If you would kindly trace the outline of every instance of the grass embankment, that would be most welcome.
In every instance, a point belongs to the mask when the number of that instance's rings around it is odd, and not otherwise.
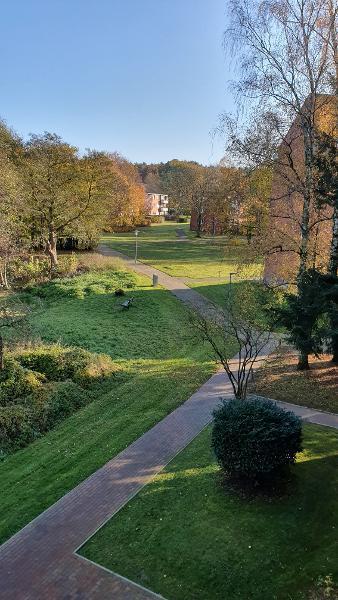
[[[225,489],[210,448],[210,429],[205,430],[162,472],[81,549],[81,554],[173,600],[237,599],[266,600],[296,600],[310,597],[305,592],[310,589],[319,576],[331,574],[337,582],[338,575],[338,503],[338,444],[337,431],[308,425],[304,427],[304,451],[293,468],[291,482],[285,496],[270,498],[241,498]]]
[[[264,365],[256,374],[250,390],[252,392],[278,400],[293,403],[331,412],[338,413],[338,367],[331,362],[331,356],[323,356],[319,358],[311,356],[309,360],[311,369],[307,371],[297,371],[298,356],[291,348],[285,348],[275,354],[271,355]]]
[[[85,274],[74,278],[55,281],[43,286],[36,286],[30,294],[24,294],[24,301],[31,301],[30,336],[39,337],[45,342],[57,342],[108,354],[121,369],[121,373],[96,387],[96,395],[92,402],[69,417],[54,429],[25,448],[8,457],[1,463],[0,536],[3,541],[138,437],[181,403],[208,378],[214,369],[214,363],[206,347],[197,344],[191,333],[187,309],[166,290],[150,287],[148,279],[106,267],[104,271]],[[126,292],[136,299],[128,312],[120,308],[121,299],[114,296],[113,290],[132,282],[135,287]]]
[[[166,222],[162,224],[154,224],[150,227],[140,229],[138,240],[138,254],[140,261],[151,265],[172,276],[181,277],[192,279],[217,278],[216,283],[223,283],[229,280],[229,273],[237,270],[237,265],[246,245],[244,238],[231,239],[227,236],[205,236],[196,239],[196,234],[190,232],[188,224],[170,223]],[[129,256],[135,256],[135,234],[131,233],[104,234],[102,242]],[[184,229],[188,238],[180,241],[176,233],[176,229]],[[259,265],[255,265],[255,273],[260,269]]]

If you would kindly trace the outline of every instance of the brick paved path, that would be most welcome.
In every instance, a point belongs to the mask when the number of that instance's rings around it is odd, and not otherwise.
[[[86,560],[75,553],[86,540],[127,502],[210,422],[212,411],[221,397],[231,395],[231,386],[224,373],[220,371],[214,375],[194,394],[183,404],[104,466],[62,498],[0,547],[0,598],[4,600],[66,600],[147,599],[156,598],[156,595]],[[338,416],[291,405],[286,405],[312,423],[326,424],[338,428]],[[261,360],[274,348],[269,347]]]
[[[210,422],[213,409],[217,406],[220,397],[231,395],[232,389],[224,372],[220,370],[183,404],[114,458],[44,512],[0,547],[0,600],[105,600],[116,599],[145,600],[159,596],[79,556],[75,551],[122,507]],[[329,425],[338,429],[338,416],[289,405],[294,410],[311,422]],[[262,360],[274,349],[272,345],[266,348]],[[261,366],[258,361],[254,368]]]

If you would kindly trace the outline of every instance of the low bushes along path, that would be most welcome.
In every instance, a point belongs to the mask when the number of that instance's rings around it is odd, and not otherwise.
[[[77,554],[77,550],[167,464],[202,431],[211,420],[213,410],[219,402],[220,397],[230,396],[233,392],[230,383],[222,370],[214,375],[182,405],[171,413],[123,451],[45,511],[0,547],[0,579],[1,583],[0,598],[4,600],[50,600],[91,599],[104,600],[109,598],[124,599],[131,598],[135,600],[159,597],[134,583],[91,562]],[[132,265],[131,259],[126,260],[137,271],[148,275],[159,274],[161,284],[169,289],[181,300],[198,310],[210,310],[195,291],[188,289],[189,295],[181,282],[144,265]],[[285,407],[291,409],[308,421],[338,428],[338,416],[309,409],[281,403]],[[273,345],[267,348],[254,367],[259,367],[273,349]],[[107,254],[122,258],[120,254],[107,249]]]
[[[211,421],[213,409],[218,405],[220,396],[226,397],[232,394],[231,385],[222,370],[214,375],[182,405],[157,424],[127,448],[53,505],[11,538],[0,549],[0,577],[1,585],[0,598],[4,600],[44,600],[93,599],[98,600],[131,598],[135,599],[156,598],[155,594],[99,566],[78,555],[77,550],[188,444]],[[279,404],[293,410],[306,421],[338,428],[338,416],[292,405]],[[254,367],[258,368],[272,349],[268,348]]]

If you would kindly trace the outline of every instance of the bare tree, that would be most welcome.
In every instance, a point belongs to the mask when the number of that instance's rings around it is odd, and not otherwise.
[[[270,327],[263,316],[264,312],[263,303],[261,306],[262,310],[255,308],[256,314],[250,309],[253,303],[258,301],[254,290],[258,290],[255,284],[251,285],[247,283],[238,294],[234,295],[231,289],[225,301],[226,307],[218,321],[195,314],[192,321],[202,340],[210,345],[217,361],[222,365],[229,378],[235,397],[243,400],[246,398],[248,384],[251,378],[254,366],[263,350],[268,348],[273,339],[273,334]],[[238,354],[233,358],[234,345]]]
[[[265,120],[265,132],[257,122],[256,135],[244,136],[234,130],[230,146],[245,158],[258,162],[264,159],[272,160],[275,168],[286,184],[285,197],[295,194],[302,199],[302,206],[299,214],[292,210],[280,217],[296,224],[300,238],[298,248],[289,250],[297,252],[299,259],[298,276],[307,268],[309,257],[309,242],[311,233],[327,217],[316,213],[314,191],[314,168],[318,117],[330,105],[335,77],[334,54],[332,50],[332,33],[335,29],[336,13],[333,9],[331,0],[231,0],[230,5],[231,24],[225,34],[229,48],[237,53],[241,76],[235,85],[239,102],[243,106],[251,105],[250,119],[255,115]],[[298,165],[294,160],[295,146],[300,143],[302,147],[303,159]],[[296,123],[296,127],[290,131],[291,123]]]

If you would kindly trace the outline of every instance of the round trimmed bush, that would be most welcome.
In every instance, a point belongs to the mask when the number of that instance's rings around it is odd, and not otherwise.
[[[214,424],[212,434],[212,445],[218,462],[227,476],[231,477],[257,480],[275,475],[288,466],[294,463],[296,454],[302,450],[302,428],[301,419],[293,413],[279,408],[273,401],[260,399],[246,401],[234,399],[229,401],[223,401],[222,405],[214,411]]]

